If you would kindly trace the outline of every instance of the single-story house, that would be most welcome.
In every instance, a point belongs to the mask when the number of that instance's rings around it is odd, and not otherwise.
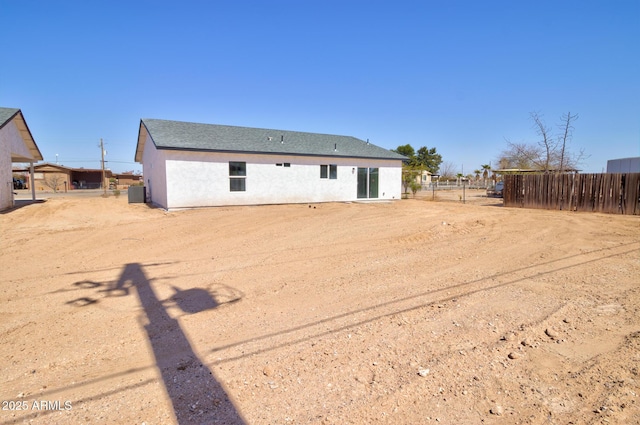
[[[33,179],[26,179],[28,186],[32,186],[39,191],[65,191],[77,189],[98,189],[103,188],[103,184],[108,187],[112,172],[105,169],[104,174],[106,182],[102,183],[103,173],[101,169],[96,169],[74,168],[62,165],[49,163],[37,164],[33,169]],[[16,172],[26,171],[17,169]],[[30,184],[33,180],[33,185]]]
[[[149,119],[141,119],[134,161],[141,163],[148,201],[167,209],[210,206],[351,201],[370,199],[392,200],[401,198],[401,173],[404,156],[353,137],[301,132]]]
[[[142,179],[142,175],[134,174],[132,170],[131,172],[115,173],[112,174],[112,179],[115,179],[115,188],[120,189],[126,189],[130,186],[137,186],[141,184],[143,180]]]
[[[12,108],[0,108],[0,210],[11,208],[14,204],[13,172],[12,163],[31,163],[31,174],[33,174],[33,163],[43,159],[41,152],[37,146],[20,109]],[[32,196],[35,200],[35,192],[32,191]]]
[[[432,174],[430,171],[426,170],[421,170],[417,176],[416,177],[416,182],[422,186],[426,186],[430,184],[432,181]]]

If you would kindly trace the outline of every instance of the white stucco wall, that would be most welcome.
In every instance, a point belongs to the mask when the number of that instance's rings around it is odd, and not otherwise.
[[[161,150],[155,153],[155,161],[166,161],[166,203],[157,198],[155,193],[158,185],[154,185],[154,201],[165,208],[181,208],[207,206],[345,201],[357,201],[357,167],[379,167],[379,195],[377,199],[401,199],[401,161],[369,159],[249,154],[196,152]],[[246,162],[246,192],[230,192],[229,161]],[[328,165],[337,164],[337,179],[320,178],[320,164]],[[276,166],[276,163],[290,163],[291,167]],[[147,165],[144,169],[146,183],[147,177]]]
[[[31,154],[25,144],[15,123],[12,121],[6,124],[0,131],[0,210],[13,207],[13,188],[12,165],[12,156],[18,156],[26,158],[32,158]]]
[[[157,150],[150,136],[147,133],[144,146],[143,155],[143,174],[144,184],[147,196],[147,202],[151,202],[157,205],[167,208],[166,164],[164,155],[164,151]]]

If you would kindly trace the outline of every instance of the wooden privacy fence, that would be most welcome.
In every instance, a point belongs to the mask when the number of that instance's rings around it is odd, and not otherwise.
[[[640,173],[612,174],[517,174],[504,176],[504,207],[516,207],[596,212],[633,215],[640,215]]]

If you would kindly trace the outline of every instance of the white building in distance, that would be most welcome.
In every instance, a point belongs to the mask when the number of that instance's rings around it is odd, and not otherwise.
[[[627,158],[613,159],[607,161],[607,173],[640,173],[640,157],[631,157]]]

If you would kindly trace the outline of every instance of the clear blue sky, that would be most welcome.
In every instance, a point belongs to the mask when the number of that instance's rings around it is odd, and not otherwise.
[[[449,1],[304,0],[224,1],[66,1],[0,0],[0,34],[3,44],[0,72],[0,106],[20,108],[46,161],[77,167],[99,168],[99,139],[104,138],[110,168],[115,171],[142,170],[133,160],[141,117],[346,135],[351,135],[389,149],[402,145],[436,147],[442,158],[469,173],[481,165],[495,161],[507,142],[537,142],[529,114],[538,110],[550,126],[555,126],[564,112],[578,113],[571,150],[583,149],[590,157],[581,165],[584,172],[601,172],[609,159],[640,155],[640,1]]]

